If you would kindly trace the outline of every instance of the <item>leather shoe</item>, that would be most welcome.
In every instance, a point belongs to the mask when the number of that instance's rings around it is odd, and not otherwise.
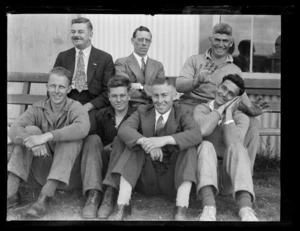
[[[49,204],[52,198],[53,197],[49,197],[44,193],[40,193],[40,194],[36,202],[32,204],[30,208],[28,209],[27,214],[27,215],[39,218],[45,215],[48,209]]]
[[[87,219],[91,219],[96,218],[97,212],[103,196],[102,197],[102,192],[98,191],[99,190],[91,189],[93,190],[88,190],[88,197],[86,201],[85,205],[82,211],[82,217]]]
[[[120,204],[122,205],[117,204],[114,209],[114,210],[110,216],[109,216],[108,220],[122,221],[127,215],[131,215],[132,209],[130,204],[128,205]]]
[[[20,193],[19,191],[9,197],[7,197],[7,209],[11,208],[15,206],[19,203],[21,199]]]
[[[101,219],[107,219],[113,210],[116,203],[118,193],[116,189],[110,186],[108,186],[105,191],[102,203],[98,211],[98,218]]]
[[[176,206],[174,216],[175,221],[186,221],[187,219],[187,207]]]

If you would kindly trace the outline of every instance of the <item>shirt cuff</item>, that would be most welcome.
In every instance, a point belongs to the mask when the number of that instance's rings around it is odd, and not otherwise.
[[[234,123],[234,120],[227,120],[229,121],[225,121],[224,124],[225,125],[232,123]]]

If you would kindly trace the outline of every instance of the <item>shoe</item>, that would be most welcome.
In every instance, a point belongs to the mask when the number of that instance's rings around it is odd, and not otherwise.
[[[117,195],[118,193],[116,189],[110,186],[108,186],[105,191],[104,195],[103,200],[100,207],[98,211],[98,218],[101,219],[107,219],[113,210],[117,200]]]
[[[117,204],[114,209],[112,213],[108,218],[108,220],[121,221],[128,215],[131,215],[132,211],[131,205],[130,204],[128,205],[120,204],[122,205]]]
[[[199,217],[198,216],[198,221],[216,221],[216,207],[214,206],[204,206],[203,210]]]
[[[241,219],[241,221],[258,221],[258,220],[253,209],[249,207],[244,207],[240,209],[239,214],[239,215]]]
[[[43,217],[46,213],[48,209],[49,204],[52,198],[53,197],[48,197],[46,194],[42,193],[41,193],[38,198],[36,202],[35,203],[31,205],[27,212],[27,215],[39,218]]]
[[[82,217],[87,219],[91,219],[96,218],[98,209],[102,199],[102,192],[92,189],[93,190],[88,190],[88,197],[86,201],[85,205],[82,211]]]
[[[19,190],[18,192],[14,194],[9,197],[7,197],[7,209],[11,208],[17,205],[21,200],[21,196]]]
[[[174,216],[174,220],[177,221],[186,221],[187,219],[187,207],[176,206]]]

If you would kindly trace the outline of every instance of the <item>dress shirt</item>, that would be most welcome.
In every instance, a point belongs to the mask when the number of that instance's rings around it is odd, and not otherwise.
[[[156,125],[158,120],[161,115],[163,116],[163,120],[162,123],[165,124],[168,119],[169,115],[171,111],[171,109],[165,113],[164,114],[160,114],[155,108],[155,115],[156,113],[155,122],[155,128],[156,130]]]
[[[142,57],[138,55],[134,52],[133,53],[133,54],[137,60],[140,67],[141,69],[142,63]],[[147,56],[148,55],[144,56],[144,61],[146,65],[147,62]]]
[[[82,49],[84,62],[85,70],[85,74],[86,80],[87,82],[87,72],[88,62],[92,46],[91,45],[89,46],[83,50]],[[74,77],[75,77],[77,66],[77,62],[80,50],[79,49],[75,47],[76,53],[75,66]]]

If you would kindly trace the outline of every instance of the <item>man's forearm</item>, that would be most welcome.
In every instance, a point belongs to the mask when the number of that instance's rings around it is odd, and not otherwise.
[[[180,93],[191,92],[194,88],[193,83],[193,79],[189,79],[182,76],[181,76],[176,79],[176,90]]]

